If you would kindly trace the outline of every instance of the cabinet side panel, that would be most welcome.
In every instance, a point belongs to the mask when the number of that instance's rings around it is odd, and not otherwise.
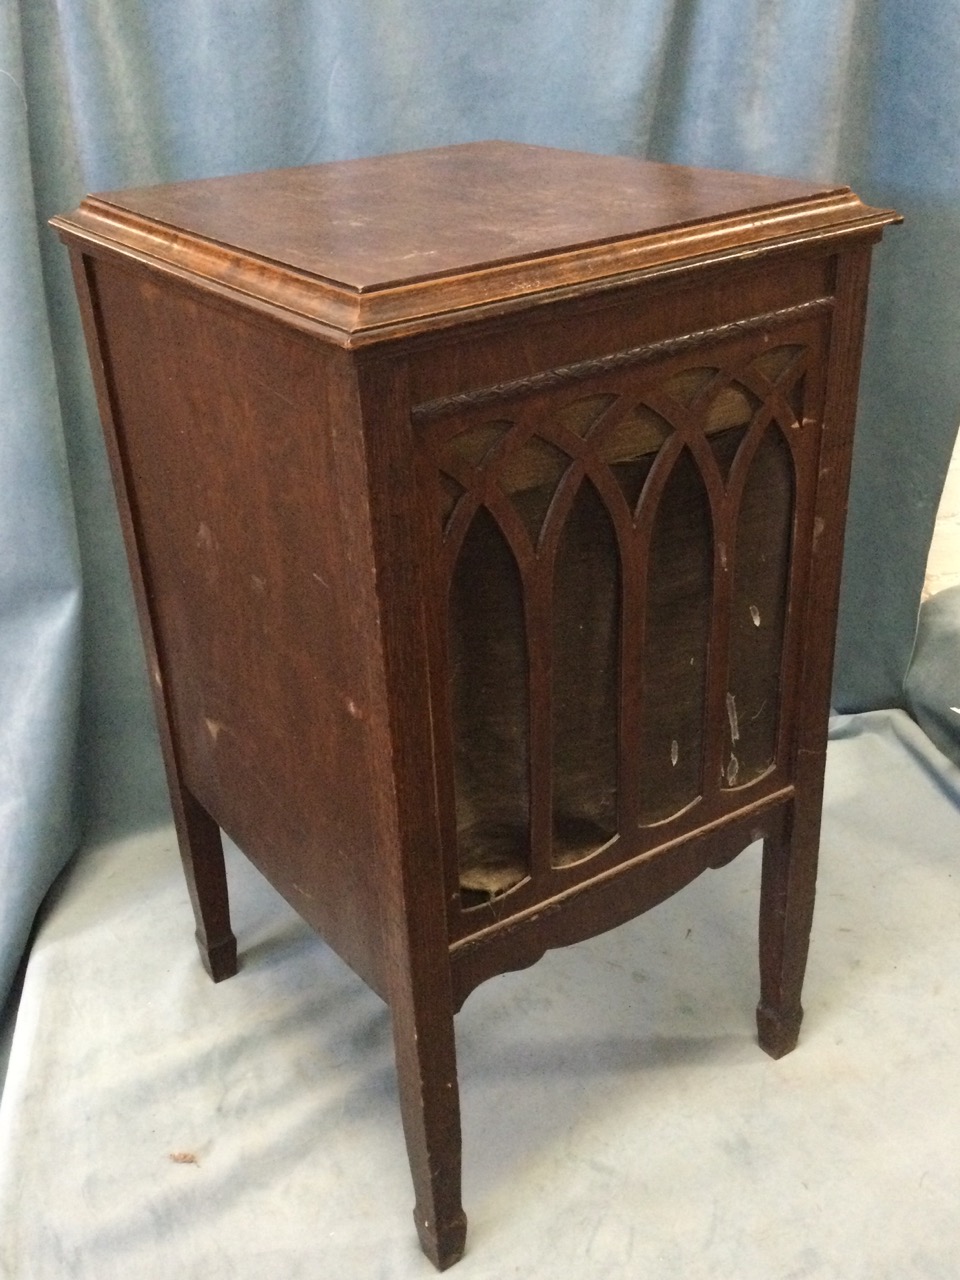
[[[156,678],[164,681],[185,780],[204,806],[284,896],[376,990],[385,991],[379,941],[367,670],[377,656],[375,597],[358,426],[349,389],[348,357],[286,328],[128,267],[98,259],[91,273],[103,358],[158,651]]]

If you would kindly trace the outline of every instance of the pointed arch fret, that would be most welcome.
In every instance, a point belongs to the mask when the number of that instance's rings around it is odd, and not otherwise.
[[[725,713],[721,784],[726,789],[747,786],[768,772],[775,764],[780,711],[780,678],[786,634],[786,615],[796,508],[796,479],[788,428],[773,415],[764,415],[743,439],[732,467],[729,482],[733,550],[729,589],[727,678],[724,693]]]
[[[529,645],[521,577],[512,550],[489,509],[480,506],[463,537],[449,587],[449,646],[452,675],[450,695],[459,880],[464,904],[506,892],[520,883],[529,871],[530,821],[530,702],[527,677]]]
[[[513,764],[512,795],[482,833],[463,798],[507,785],[494,769],[469,779],[469,751],[458,751],[466,771],[453,779],[456,836],[461,909],[519,910],[568,881],[654,845],[701,810],[708,821],[732,789],[756,784],[776,768],[781,722],[779,675],[789,638],[785,604],[793,553],[793,525],[814,454],[803,440],[812,324],[760,345],[739,340],[647,366],[589,376],[579,385],[552,385],[476,403],[424,416],[425,441],[434,461],[442,576],[461,613],[448,619],[446,662],[452,706],[474,715],[478,696],[456,691],[457,682],[479,680],[492,707],[468,732],[495,744],[494,724],[523,723],[524,751],[505,749]],[[758,499],[771,475],[778,476],[779,528],[772,553],[750,559],[760,525],[773,516]],[[518,647],[497,630],[512,627],[524,635],[522,695],[516,677]],[[495,608],[498,588],[509,596],[500,624],[478,614]],[[478,833],[490,842],[487,857],[476,855]],[[500,577],[493,591],[478,580],[487,572]]]
[[[713,521],[706,486],[691,450],[684,446],[664,479],[655,507],[652,501],[646,557],[647,568],[643,636],[640,648],[640,727],[636,765],[640,822],[648,826],[669,819],[696,803],[702,793],[707,669],[713,596]]]

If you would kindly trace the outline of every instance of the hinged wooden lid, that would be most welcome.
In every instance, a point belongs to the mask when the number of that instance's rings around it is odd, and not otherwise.
[[[620,156],[597,156],[504,142],[487,142],[367,159],[171,184],[88,196],[74,214],[51,220],[65,238],[111,250],[220,292],[243,295],[253,304],[292,313],[344,346],[445,325],[468,315],[500,311],[688,263],[749,254],[776,245],[853,233],[876,236],[897,214],[867,207],[847,188],[825,188],[801,182],[657,164]]]

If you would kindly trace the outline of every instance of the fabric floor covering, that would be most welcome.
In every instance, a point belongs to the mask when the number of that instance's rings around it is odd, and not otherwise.
[[[643,1277],[647,1280],[955,1280],[960,1251],[960,775],[903,712],[875,712],[835,720],[829,760],[818,901],[799,1049],[776,1064],[755,1045],[757,847],[630,924],[480,987],[457,1017],[469,1245],[457,1278]],[[0,1275],[15,1280],[403,1279],[434,1274],[416,1244],[386,1009],[233,850],[228,867],[243,967],[234,979],[214,987],[199,966],[172,827],[87,848],[70,870],[48,908],[27,968],[0,1112]]]

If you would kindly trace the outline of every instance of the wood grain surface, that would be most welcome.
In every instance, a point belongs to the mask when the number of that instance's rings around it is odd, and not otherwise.
[[[755,251],[764,246],[883,226],[891,215],[865,206],[848,188],[661,164],[620,156],[602,157],[506,142],[486,142],[376,158],[180,183],[89,196],[74,214],[53,223],[94,245],[109,245],[169,273],[188,275],[267,307],[295,312],[347,346],[454,322],[459,312],[509,308],[533,295],[568,291],[585,281],[604,281],[682,261]]]

